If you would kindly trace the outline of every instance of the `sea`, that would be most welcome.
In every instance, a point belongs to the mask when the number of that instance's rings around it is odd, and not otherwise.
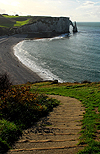
[[[14,47],[14,53],[17,57],[22,63],[33,71],[37,73],[43,80],[57,80],[62,83],[65,82],[82,82],[86,80],[92,82],[99,82],[100,80],[100,22],[78,22],[77,24],[78,32],[73,34],[71,25],[70,28],[70,34],[63,34],[59,36],[51,38],[45,38],[33,40],[25,40],[19,43],[15,46]]]

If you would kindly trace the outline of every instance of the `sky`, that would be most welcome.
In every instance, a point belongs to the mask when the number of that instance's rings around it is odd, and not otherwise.
[[[89,0],[91,1],[83,0],[0,0],[0,14],[4,14],[5,13],[11,15],[13,15],[18,14],[22,16],[24,15],[41,16],[52,16],[56,17],[60,16],[67,17],[71,17],[69,18],[73,21],[82,22],[100,22],[100,0]]]

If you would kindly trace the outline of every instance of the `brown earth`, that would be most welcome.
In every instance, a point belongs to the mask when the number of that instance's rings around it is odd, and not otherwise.
[[[19,141],[17,141],[13,147],[14,148],[7,153],[8,154],[23,154],[21,153],[28,154],[74,154],[83,149],[85,147],[82,145],[77,144],[80,142],[79,137],[81,136],[80,132],[81,130],[82,124],[80,120],[82,120],[84,112],[84,106],[83,108],[81,102],[73,98],[66,97],[60,96],[49,96],[57,99],[60,100],[61,104],[57,107],[53,109],[53,113],[52,111],[48,116],[43,118],[32,127],[28,129],[23,131],[23,134]]]

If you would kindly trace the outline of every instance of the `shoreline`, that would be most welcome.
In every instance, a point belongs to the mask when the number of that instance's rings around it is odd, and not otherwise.
[[[34,72],[27,67],[18,60],[18,59],[14,54],[14,52],[13,47],[18,43],[26,39],[24,38],[27,38],[27,35],[20,34],[17,34],[12,36],[7,37],[9,36],[4,37],[4,40],[0,39],[0,47],[1,45],[0,50],[0,74],[2,74],[7,73],[9,76],[12,83],[13,84],[17,85],[18,84],[24,84],[28,82],[37,82],[42,81],[44,80],[40,77]]]
[[[57,76],[52,73],[51,71],[47,70],[46,69],[41,67],[42,66],[37,64],[39,63],[36,64],[34,60],[30,60],[30,58],[26,58],[26,54],[25,56],[23,51],[21,51],[21,55],[19,51],[20,51],[20,46],[23,42],[24,41],[20,42],[16,45],[15,45],[13,49],[14,49],[14,56],[17,57],[20,62],[25,66],[34,72],[41,78],[44,79],[41,81],[53,81],[57,80],[59,83],[63,83],[64,81]],[[27,41],[28,40],[37,40],[35,41],[39,40],[44,39],[47,37],[35,38],[37,37],[32,37],[29,39],[26,38],[25,40]],[[51,38],[46,38],[48,39],[52,39]],[[55,37],[52,38],[53,39],[54,38],[55,40]],[[62,35],[64,35],[63,33]],[[58,37],[57,35],[56,37]]]

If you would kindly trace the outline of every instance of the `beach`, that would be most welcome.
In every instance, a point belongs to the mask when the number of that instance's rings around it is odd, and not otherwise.
[[[2,74],[7,73],[9,76],[12,83],[13,84],[17,85],[18,84],[23,84],[29,82],[33,82],[42,81],[43,79],[39,77],[36,73],[32,71],[21,63],[18,59],[19,58],[15,57],[13,47],[18,43],[24,40],[27,36],[28,35],[15,34],[17,35],[9,36],[1,37],[0,40],[0,74]]]

